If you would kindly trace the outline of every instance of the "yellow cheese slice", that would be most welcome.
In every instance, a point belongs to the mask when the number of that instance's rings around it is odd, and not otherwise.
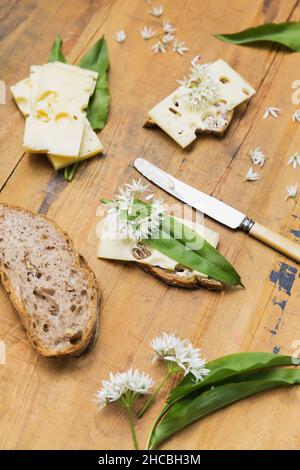
[[[27,77],[14,85],[10,87],[11,92],[18,107],[20,111],[24,117],[28,116],[30,111],[30,81],[29,77]]]
[[[136,245],[135,241],[127,239],[113,239],[114,228],[118,222],[115,214],[108,214],[102,222],[98,252],[98,257],[103,258],[122,261],[130,261],[159,267],[173,271],[178,263],[160,252],[151,248],[152,253],[149,257],[142,260],[138,260],[133,256],[132,251]],[[195,231],[216,248],[219,242],[219,234],[216,232],[192,221],[176,218],[177,220]],[[194,271],[195,274],[201,274],[201,276],[205,276],[204,274]]]
[[[68,103],[78,109],[84,111],[88,105],[90,97],[93,94],[98,76],[98,73],[90,70],[84,69],[78,66],[57,62],[49,63],[40,66],[40,75],[41,77],[38,89],[38,96],[33,97],[37,100],[43,100],[45,95],[49,93],[55,93],[58,100],[62,98]]]
[[[82,161],[92,157],[102,152],[103,150],[103,146],[99,138],[92,128],[87,118],[85,117],[83,134],[78,157],[73,158],[48,154],[48,159],[56,170],[58,170],[74,163],[77,161]],[[17,105],[24,117],[28,116],[30,108],[31,86],[35,87],[38,82],[38,75],[41,66],[31,66],[31,77],[20,81],[11,87],[12,94]]]
[[[47,64],[38,67],[34,66],[31,69],[30,80],[31,84],[30,107],[30,111],[25,123],[25,127],[23,145],[27,151],[41,153],[49,153],[56,155],[70,157],[75,157],[79,155],[80,148],[84,127],[84,120],[85,116],[82,111],[82,103],[85,98],[86,92],[84,88],[85,81],[79,84],[80,80],[71,81],[71,74],[53,64]]]
[[[79,156],[73,159],[68,157],[56,156],[48,153],[48,158],[51,163],[56,171],[76,162],[79,162],[92,157],[102,152],[103,150],[103,146],[100,140],[97,135],[93,130],[87,118],[85,118],[84,128],[79,155]]]
[[[205,108],[200,110],[193,110],[187,105],[183,96],[183,91],[182,86],[178,88],[149,111],[148,115],[151,120],[161,128],[182,147],[184,148],[191,144],[197,137],[197,131],[213,130],[210,128],[212,120],[221,128],[224,124],[225,110],[230,111],[253,95],[255,91],[248,83],[223,60],[218,60],[209,66],[209,70],[219,85],[219,97],[213,105],[209,105]]]

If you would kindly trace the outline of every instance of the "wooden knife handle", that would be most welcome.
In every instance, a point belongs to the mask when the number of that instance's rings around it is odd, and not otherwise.
[[[255,222],[249,232],[251,236],[259,240],[265,244],[273,248],[279,252],[287,256],[292,259],[298,263],[300,263],[300,245],[296,244],[285,237],[278,234],[268,229]]]

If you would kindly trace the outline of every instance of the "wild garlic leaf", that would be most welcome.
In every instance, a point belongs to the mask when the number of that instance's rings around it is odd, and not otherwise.
[[[237,377],[247,373],[265,369],[269,367],[294,365],[292,356],[280,355],[263,352],[243,352],[229,355],[223,356],[207,363],[206,367],[210,370],[210,374],[201,381],[196,383],[192,375],[188,374],[176,387],[172,389],[167,399],[166,404],[158,417],[156,422],[158,422],[161,418],[172,406],[176,402],[190,394],[199,391],[204,391],[213,386],[223,384],[226,382],[230,382]]]
[[[167,401],[168,405],[170,405],[179,399],[197,390],[203,389],[221,382],[230,380],[234,377],[244,373],[269,367],[293,365],[293,359],[291,356],[281,355],[263,352],[245,352],[241,353],[237,353],[221,357],[207,363],[206,367],[210,370],[210,374],[200,382],[196,383],[191,374],[188,375],[171,391]]]
[[[283,23],[269,23],[254,27],[232,34],[215,34],[216,38],[225,42],[235,44],[245,44],[262,41],[278,43],[285,46],[294,51],[300,51],[300,22],[285,22]]]
[[[100,130],[104,128],[108,117],[110,97],[108,83],[108,75],[107,75],[109,64],[108,48],[104,37],[101,37],[80,61],[78,65],[83,68],[95,71],[99,73],[94,93],[90,99],[87,111],[87,116],[94,130]]]
[[[55,39],[48,59],[48,62],[53,62],[57,61],[65,63],[67,62],[65,57],[61,50],[62,48],[63,42],[59,34],[58,34]]]
[[[300,370],[290,369],[276,369],[271,371],[266,371],[250,374],[237,378],[231,382],[211,388],[205,391],[197,391],[180,400],[173,405],[157,424],[155,424],[150,433],[147,446],[147,450],[156,448],[165,440],[188,425],[223,407],[260,392],[282,386],[289,386],[300,383]]]
[[[214,247],[193,230],[172,217],[164,214],[161,231],[157,238],[143,240],[145,244],[157,250],[181,264],[191,269],[204,274],[212,278],[226,283],[232,285],[242,285],[241,279],[239,275],[233,267]],[[196,249],[193,248],[194,246],[201,247]]]

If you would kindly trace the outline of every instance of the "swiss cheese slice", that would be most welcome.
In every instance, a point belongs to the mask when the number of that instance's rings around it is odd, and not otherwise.
[[[30,79],[29,77],[20,81],[14,85],[10,87],[12,94],[17,105],[20,111],[24,117],[28,116],[30,111]]]
[[[85,98],[81,96],[86,94],[84,81],[79,85],[80,80],[74,79],[76,88],[72,89],[72,82],[70,82],[70,72],[68,75],[65,70],[53,64],[44,64],[46,65],[31,68],[30,81],[31,85],[30,106],[30,111],[25,123],[25,127],[23,145],[27,151],[41,153],[50,153],[54,155],[62,155],[66,157],[75,157],[79,155],[81,142],[84,128],[84,115],[82,111],[82,103]]]
[[[92,157],[102,152],[103,150],[103,146],[100,140],[97,135],[93,130],[87,118],[85,118],[83,135],[80,148],[79,156],[73,159],[69,157],[57,156],[48,153],[48,158],[51,163],[56,170],[58,170],[76,162],[79,162]]]
[[[78,161],[82,161],[92,157],[102,152],[103,150],[103,146],[99,138],[92,128],[87,118],[85,116],[83,133],[78,157],[70,158],[72,157],[57,156],[48,154],[48,158],[55,169],[58,170]],[[23,79],[11,87],[11,91],[17,105],[24,117],[28,116],[30,109],[30,104],[31,88],[37,86],[40,72],[40,66],[33,66],[31,69],[31,74],[30,78]]]
[[[90,97],[93,94],[98,76],[99,73],[73,65],[66,64],[58,62],[53,63],[48,63],[41,66],[40,79],[39,86],[37,91],[38,95],[34,97],[37,100],[43,100],[45,95],[49,93],[55,93],[57,96],[57,100],[62,98],[69,104],[78,109],[83,111],[87,108]]]
[[[157,250],[151,249],[152,254],[147,258],[140,260],[135,257],[132,253],[132,251],[136,246],[136,242],[128,239],[114,239],[111,234],[114,230],[114,227],[117,223],[115,214],[108,214],[102,222],[102,226],[98,251],[98,257],[103,258],[122,261],[129,261],[159,267],[168,270],[173,271],[178,263],[172,259]],[[192,221],[175,218],[180,222],[192,229],[200,235],[214,247],[217,247],[219,240],[219,234],[216,232]],[[194,273],[202,276],[206,276],[204,274],[194,271]]]
[[[191,144],[197,138],[197,131],[211,131],[220,128],[226,129],[227,112],[232,110],[237,106],[255,94],[255,90],[236,72],[225,62],[220,59],[210,65],[209,70],[219,84],[219,97],[213,105],[209,105],[205,108],[200,110],[192,110],[186,103],[183,97],[183,91],[182,86],[178,88],[149,111],[148,118],[161,128],[183,148]]]

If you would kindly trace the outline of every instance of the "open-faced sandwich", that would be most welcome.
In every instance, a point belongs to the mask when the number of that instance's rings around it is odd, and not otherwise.
[[[74,248],[71,239],[56,224],[45,217],[21,208],[0,204],[0,279],[20,317],[31,342],[40,354],[47,356],[79,355],[95,342],[97,336],[101,293],[99,285],[93,272],[85,260]]]
[[[145,270],[167,283],[176,286],[190,288],[196,288],[202,286],[210,289],[221,290],[226,284],[233,285],[242,285],[240,277],[233,267],[217,250],[219,239],[218,233],[190,220],[169,215],[162,200],[156,199],[141,181],[134,181],[120,190],[113,200],[102,200],[108,207],[99,232],[100,241],[98,253],[98,257],[128,262],[134,262]]]
[[[200,133],[222,136],[228,127],[233,117],[234,109],[255,94],[255,90],[234,70],[224,61],[220,59],[212,63],[199,64],[197,60],[193,60],[190,75],[179,82],[180,86],[149,111],[145,127],[158,126],[162,129],[182,147],[184,148],[191,144]]]

